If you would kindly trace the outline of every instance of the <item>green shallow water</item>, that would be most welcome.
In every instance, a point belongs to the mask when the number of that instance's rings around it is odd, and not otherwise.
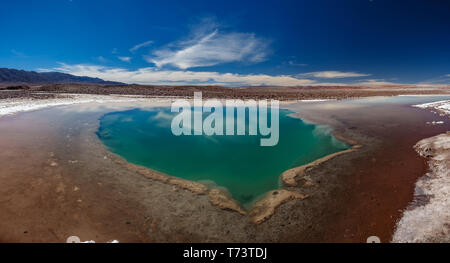
[[[271,147],[260,147],[260,136],[174,136],[171,131],[171,119],[177,113],[171,113],[168,107],[163,108],[139,109],[109,113],[100,118],[100,125],[97,135],[109,150],[123,157],[129,162],[140,165],[174,176],[207,184],[212,183],[227,189],[234,199],[247,206],[267,192],[279,188],[279,177],[285,170],[308,163],[322,157],[348,148],[349,146],[335,139],[326,128],[306,123],[299,119],[288,116],[291,112],[284,110],[280,110],[280,136],[278,145]]]

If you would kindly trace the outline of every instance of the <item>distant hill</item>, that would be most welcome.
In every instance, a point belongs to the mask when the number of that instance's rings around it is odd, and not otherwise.
[[[123,85],[123,83],[108,81],[103,80],[99,78],[84,77],[76,76],[69,74],[57,72],[44,72],[40,73],[32,71],[28,71],[13,69],[4,68],[0,68],[0,82],[7,83],[19,83],[42,84],[65,83],[87,83],[109,85]]]

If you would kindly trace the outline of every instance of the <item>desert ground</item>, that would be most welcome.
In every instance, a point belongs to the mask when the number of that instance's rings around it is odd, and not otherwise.
[[[39,97],[54,96],[47,93],[56,94],[86,94],[109,95],[113,94],[132,95],[142,95],[155,97],[192,97],[194,92],[201,91],[204,98],[224,98],[257,99],[298,100],[321,99],[340,99],[360,97],[379,96],[384,96],[430,94],[450,94],[450,85],[406,85],[384,86],[317,86],[295,87],[270,87],[266,86],[260,87],[256,86],[248,87],[197,86],[162,86],[128,85],[105,85],[83,84],[61,84],[33,85],[21,83],[0,83],[0,91],[0,98],[33,97]]]

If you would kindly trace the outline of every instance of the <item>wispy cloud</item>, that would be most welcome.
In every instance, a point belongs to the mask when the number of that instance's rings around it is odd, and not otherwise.
[[[201,25],[194,28],[186,40],[170,44],[160,49],[153,51],[151,56],[146,57],[147,62],[153,63],[158,67],[169,65],[182,69],[198,67],[212,66],[223,63],[236,62],[257,63],[265,60],[268,52],[268,41],[261,38],[257,37],[252,33],[228,32],[222,32],[216,24],[208,20]]]
[[[131,57],[124,57],[121,56],[117,57],[118,59],[124,62],[130,62],[131,61]]]
[[[112,68],[95,65],[74,65],[62,64],[58,67],[51,70],[59,71],[79,76],[97,77],[105,80],[116,81],[127,83],[148,84],[171,85],[216,85],[239,86],[257,86],[262,85],[285,86],[297,86],[314,84],[315,81],[307,79],[299,79],[291,76],[283,75],[274,76],[262,74],[248,74],[250,75],[228,73],[208,72],[200,72],[176,70],[163,70],[153,67],[147,68],[143,68],[133,71],[121,68]]]
[[[148,46],[154,43],[154,41],[147,41],[136,45],[129,50],[130,52],[134,53],[140,49]]]
[[[370,74],[365,74],[353,72],[330,71],[329,71],[320,71],[316,72],[313,72],[298,74],[299,77],[305,77],[324,78],[346,78],[359,77],[363,77],[370,76]]]
[[[291,66],[302,66],[303,67],[308,65],[304,63],[298,63],[294,61],[290,60],[292,61],[288,61],[288,64]]]
[[[16,56],[22,58],[26,58],[28,57],[25,53],[18,51],[14,49],[12,49],[11,52],[12,53]]]

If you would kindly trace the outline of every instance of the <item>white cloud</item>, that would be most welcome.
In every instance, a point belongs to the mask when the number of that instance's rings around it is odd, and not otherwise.
[[[262,85],[285,86],[293,86],[310,85],[316,82],[308,79],[299,79],[291,76],[283,75],[274,76],[262,74],[252,74],[248,75],[228,73],[208,72],[201,72],[174,70],[163,70],[151,67],[139,69],[134,71],[121,68],[111,68],[95,65],[74,65],[62,64],[58,67],[53,69],[54,70],[71,74],[78,76],[82,76],[97,77],[105,80],[122,82],[127,83],[148,84],[169,85],[214,85],[237,86],[255,86]]]
[[[297,75],[300,77],[306,77],[325,78],[344,78],[357,77],[361,77],[370,76],[370,74],[365,74],[353,72],[349,72],[331,71],[319,71],[317,72],[304,73]]]
[[[130,62],[131,61],[131,57],[123,57],[119,56],[118,59],[124,62]]]
[[[298,63],[294,61],[290,60],[292,61],[288,61],[288,64],[292,66],[302,66],[303,67],[308,65],[309,64],[302,63]]]
[[[107,62],[107,59],[102,56],[98,56],[96,59],[99,61],[104,63]]]
[[[147,41],[136,45],[129,50],[129,51],[133,53],[140,49],[144,47],[146,47],[154,43],[153,41]]]
[[[18,51],[14,49],[12,49],[11,52],[12,53],[16,56],[22,58],[27,58],[28,56],[22,52]]]
[[[194,30],[189,38],[189,40],[170,44],[163,48],[152,52],[152,56],[147,56],[146,59],[148,62],[153,63],[158,67],[162,67],[168,65],[174,66],[181,69],[186,69],[196,67],[213,66],[219,64],[233,62],[238,62],[257,63],[265,60],[267,55],[268,41],[262,39],[257,37],[251,33],[229,33],[221,32],[214,24],[210,26],[204,25],[199,29]]]

